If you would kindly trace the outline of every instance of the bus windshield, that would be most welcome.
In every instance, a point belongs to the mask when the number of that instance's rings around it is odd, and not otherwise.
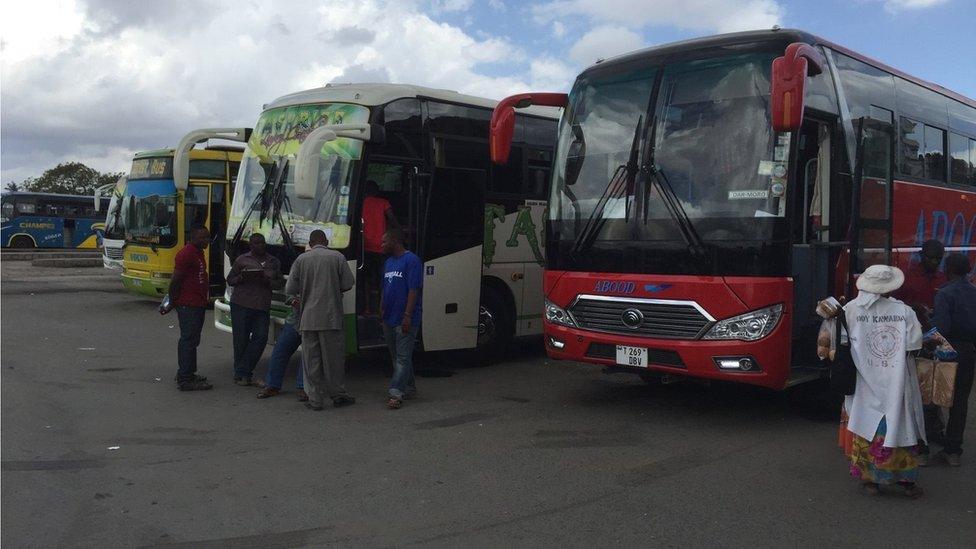
[[[768,249],[768,244],[785,234],[785,200],[789,134],[775,135],[769,119],[769,70],[774,54],[759,53],[694,60],[663,65],[647,61],[586,73],[575,83],[559,132],[555,174],[550,204],[550,227],[554,241],[553,264],[568,268],[614,265],[622,272],[643,272],[703,274],[753,274],[762,262],[734,261],[735,256]],[[695,244],[705,248],[708,261],[691,261],[686,251]],[[652,90],[660,80],[655,104],[650,106]]]
[[[120,240],[125,238],[125,225],[126,211],[123,207],[124,199],[124,187],[117,187],[112,194],[107,212],[104,232],[105,238],[113,240]]]
[[[127,240],[136,243],[169,247],[176,244],[177,236],[177,219],[176,206],[178,201],[175,186],[172,180],[151,180],[134,182],[130,180],[122,199],[122,207],[125,211],[124,215],[126,236]]]
[[[315,196],[310,199],[298,198],[294,191],[294,172],[292,163],[304,138],[314,129],[325,124],[366,123],[370,111],[361,105],[331,104],[300,105],[270,109],[262,114],[245,150],[238,178],[227,236],[230,240],[238,233],[245,237],[252,232],[262,232],[270,245],[282,245],[285,241],[284,230],[294,245],[305,245],[312,230],[321,229],[326,233],[333,248],[345,248],[349,246],[351,231],[350,197],[354,195],[354,183],[359,172],[363,143],[357,140],[341,138],[323,145]]]

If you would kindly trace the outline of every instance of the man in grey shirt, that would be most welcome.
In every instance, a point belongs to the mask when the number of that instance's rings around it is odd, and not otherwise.
[[[314,230],[309,237],[310,250],[299,256],[292,265],[286,287],[286,294],[297,299],[300,304],[298,328],[302,336],[305,389],[309,399],[305,406],[316,411],[322,410],[325,394],[331,398],[335,407],[353,404],[356,400],[348,394],[344,385],[345,361],[345,338],[342,293],[353,288],[354,278],[345,258],[340,252],[328,248],[328,239],[322,230]]]

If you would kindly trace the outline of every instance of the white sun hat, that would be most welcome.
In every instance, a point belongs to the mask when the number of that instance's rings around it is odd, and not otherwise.
[[[865,270],[857,279],[856,284],[856,289],[877,294],[886,294],[894,291],[901,287],[904,282],[904,273],[896,267],[884,265],[872,265]]]

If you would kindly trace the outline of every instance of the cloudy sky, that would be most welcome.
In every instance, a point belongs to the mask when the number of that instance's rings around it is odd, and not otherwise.
[[[272,2],[252,0],[3,0],[0,4],[0,178],[4,183],[34,176],[62,161],[81,161],[102,171],[125,171],[133,152],[174,145],[187,129],[210,126],[253,126],[263,104],[283,94],[339,81],[415,83],[496,98],[521,90],[566,90],[577,72],[598,58],[646,46],[715,33],[780,26],[802,28],[967,95],[976,98],[976,63],[972,52],[975,0],[622,0],[293,0]]]

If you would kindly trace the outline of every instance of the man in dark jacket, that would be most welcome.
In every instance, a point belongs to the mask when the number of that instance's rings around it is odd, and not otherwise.
[[[279,260],[268,253],[264,235],[255,232],[249,239],[250,252],[241,255],[236,259],[227,277],[227,284],[232,287],[231,304],[234,356],[234,380],[236,384],[245,386],[252,385],[253,371],[267,344],[270,321],[270,311],[273,289],[282,288],[284,281]]]
[[[949,282],[938,291],[935,298],[935,306],[931,322],[958,352],[958,362],[953,400],[945,430],[944,449],[937,455],[951,466],[959,466],[970,392],[973,384],[976,359],[976,286],[967,280],[972,268],[967,256],[959,253],[953,253],[946,257],[944,269]]]

